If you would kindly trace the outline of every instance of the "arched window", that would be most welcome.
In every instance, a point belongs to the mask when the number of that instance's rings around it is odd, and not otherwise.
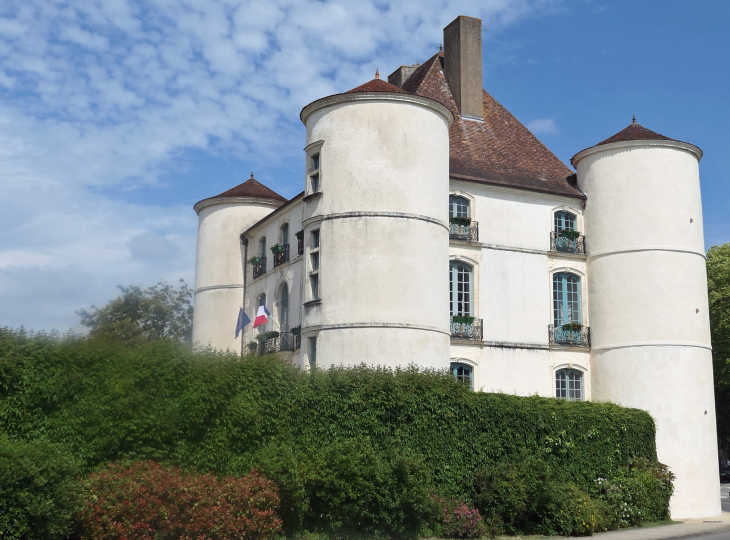
[[[259,242],[259,246],[260,256],[262,258],[266,257],[266,237],[262,237]]]
[[[449,195],[449,216],[454,217],[465,218],[470,217],[470,209],[469,200],[463,197],[454,195]]]
[[[580,289],[580,278],[575,275],[567,273],[555,273],[553,276],[553,298],[554,324],[556,327],[564,324],[573,323],[581,324]]]
[[[570,401],[583,401],[583,393],[582,374],[580,371],[572,369],[561,369],[556,372],[556,397]]]
[[[280,328],[280,332],[284,333],[289,331],[289,295],[288,286],[285,282],[281,290],[280,305],[279,318]]]
[[[289,244],[289,225],[288,223],[284,223],[281,227],[280,231],[281,235],[281,246],[285,246]]]
[[[466,364],[453,362],[450,364],[453,375],[458,381],[466,383],[471,387],[473,387],[473,372],[472,367]]]
[[[554,215],[554,222],[555,232],[568,231],[575,231],[576,223],[576,216],[570,212],[562,211],[557,211]]]
[[[472,315],[473,306],[472,301],[473,280],[472,277],[472,267],[465,263],[458,261],[451,261],[450,266],[449,278],[450,296],[450,316],[468,316]]]

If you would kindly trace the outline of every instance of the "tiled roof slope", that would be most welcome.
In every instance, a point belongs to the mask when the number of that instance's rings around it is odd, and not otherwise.
[[[642,140],[661,140],[670,141],[674,140],[646,128],[638,124],[635,121],[626,128],[614,135],[600,142],[596,146],[619,142]]]
[[[483,123],[461,118],[443,73],[443,53],[437,53],[418,68],[404,84],[402,88],[408,92],[430,98],[447,106],[454,113],[455,120],[450,130],[450,173],[452,177],[468,177],[468,179],[490,184],[581,198],[586,198],[575,186],[575,174],[538,140],[534,135],[488,93],[483,91]]]
[[[376,78],[364,84],[350,90],[345,93],[377,92],[385,92],[406,93],[406,91],[380,78]]]
[[[243,183],[236,186],[218,195],[204,200],[219,198],[238,197],[244,197],[276,200],[284,202],[289,200],[254,179],[252,173],[251,178]]]

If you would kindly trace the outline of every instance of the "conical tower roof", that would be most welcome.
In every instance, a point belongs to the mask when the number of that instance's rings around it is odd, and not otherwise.
[[[682,145],[689,145],[695,148],[699,157],[702,157],[702,151],[697,147],[688,143],[667,137],[651,130],[641,125],[636,122],[636,117],[634,116],[631,124],[614,135],[602,141],[575,154],[571,159],[571,163],[575,166],[577,156],[590,149],[609,144],[615,143],[637,141],[667,141],[681,144]]]
[[[267,187],[255,179],[252,171],[250,179],[230,189],[212,197],[207,198],[200,201],[194,205],[196,212],[199,211],[201,203],[206,203],[211,204],[217,199],[229,199],[233,198],[258,199],[269,201],[271,203],[285,203],[289,200]]]

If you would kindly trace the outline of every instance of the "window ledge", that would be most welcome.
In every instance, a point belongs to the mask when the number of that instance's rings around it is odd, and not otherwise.
[[[321,304],[321,299],[315,299],[303,303],[303,306],[306,307],[310,307]]]
[[[451,344],[456,345],[470,346],[483,347],[484,343],[480,340],[468,339],[464,339],[456,337],[451,337]]]
[[[481,248],[482,246],[481,242],[477,241],[462,240],[460,239],[450,238],[449,240],[450,244],[457,245],[473,247]]]
[[[317,191],[319,192],[312,193],[304,197],[303,200],[305,202],[319,198],[322,196],[322,191]]]
[[[569,351],[580,352],[590,352],[591,348],[589,347],[566,346],[556,345],[550,345],[549,348],[551,350]]]
[[[587,254],[579,254],[569,253],[558,251],[553,250],[547,252],[549,257],[554,258],[566,259],[581,260],[587,260]]]

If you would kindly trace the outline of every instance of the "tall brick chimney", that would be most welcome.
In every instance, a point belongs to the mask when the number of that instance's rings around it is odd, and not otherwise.
[[[460,16],[444,28],[444,74],[459,111],[462,117],[483,120],[482,89],[482,45],[481,20],[476,18]]]

